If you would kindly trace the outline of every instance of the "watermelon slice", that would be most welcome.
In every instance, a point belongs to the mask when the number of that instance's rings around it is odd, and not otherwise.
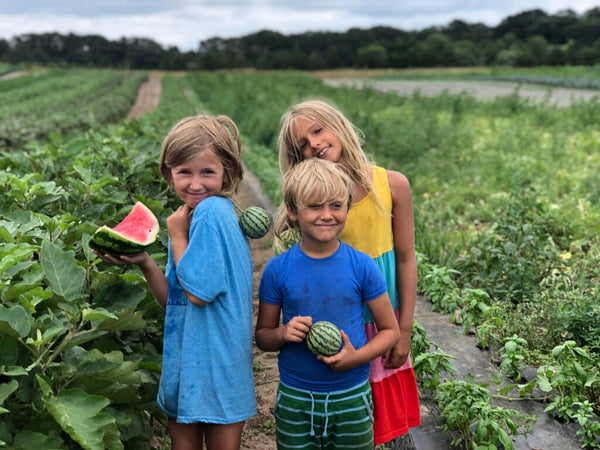
[[[147,208],[142,202],[137,202],[127,216],[116,226],[113,229],[105,225],[97,229],[89,241],[89,246],[93,249],[104,254],[131,256],[142,252],[156,240],[159,229],[159,224],[157,219],[149,208]]]

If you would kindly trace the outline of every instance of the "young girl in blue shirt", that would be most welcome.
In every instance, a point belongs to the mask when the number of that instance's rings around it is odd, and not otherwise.
[[[164,140],[160,160],[160,172],[167,182],[172,185],[183,203],[167,220],[169,238],[168,259],[165,275],[146,251],[132,257],[97,254],[103,261],[114,264],[138,264],[158,302],[166,309],[162,369],[158,398],[158,404],[168,417],[168,427],[173,449],[206,448],[210,450],[240,449],[244,421],[257,413],[252,366],[252,264],[248,239],[242,234],[231,198],[243,176],[240,135],[234,123],[227,117],[194,116],[182,120],[174,126]]]

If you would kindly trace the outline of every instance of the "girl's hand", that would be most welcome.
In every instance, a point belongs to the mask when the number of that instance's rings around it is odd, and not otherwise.
[[[191,214],[193,210],[188,206],[184,204],[168,217],[166,222],[169,236],[173,239],[183,238],[187,241],[189,234],[189,229],[191,221]]]
[[[401,336],[398,342],[384,360],[384,368],[388,369],[392,369],[399,368],[405,363],[409,355],[410,351],[410,333],[405,333],[401,332]]]
[[[312,325],[312,317],[308,316],[294,316],[288,323],[282,327],[283,333],[283,338],[285,342],[302,342],[306,337]]]
[[[132,264],[143,265],[149,255],[147,252],[142,252],[136,255],[131,256],[102,254],[96,250],[92,250],[100,259],[106,263],[116,265],[130,265]]]
[[[356,349],[354,348],[347,335],[343,330],[340,330],[343,344],[342,349],[337,354],[330,356],[317,356],[317,358],[325,363],[333,370],[337,372],[348,370],[357,366],[355,359]]]

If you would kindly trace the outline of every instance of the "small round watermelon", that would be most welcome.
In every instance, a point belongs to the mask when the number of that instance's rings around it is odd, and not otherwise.
[[[306,339],[306,344],[310,351],[316,355],[329,356],[335,355],[339,352],[342,341],[341,333],[340,332],[336,325],[328,321],[318,321],[312,325]]]
[[[239,220],[239,224],[242,231],[248,238],[257,239],[264,237],[268,232],[271,226],[271,219],[267,211],[260,207],[256,206],[252,206],[242,211]]]
[[[285,252],[301,240],[301,232],[294,228],[292,229],[287,229],[281,233],[280,240],[275,242],[273,250],[275,256]]]

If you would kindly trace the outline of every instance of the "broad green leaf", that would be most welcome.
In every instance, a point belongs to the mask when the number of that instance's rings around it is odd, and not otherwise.
[[[65,300],[70,301],[74,299],[81,293],[85,283],[85,269],[77,265],[74,253],[73,251],[64,251],[54,244],[47,240],[44,240],[41,247],[41,262],[42,268],[46,276],[50,283],[51,290],[56,294],[62,296]]]
[[[514,341],[509,341],[505,344],[504,348],[507,352],[511,353],[517,350],[517,343]]]
[[[24,368],[20,366],[10,366],[5,368],[2,372],[2,374],[10,377],[19,376],[23,376],[28,375],[28,373],[25,368]]]
[[[25,430],[16,433],[14,440],[14,450],[29,450],[33,449],[40,450],[50,450],[64,447],[64,442],[59,436],[47,436],[41,433]]]
[[[4,403],[4,402],[12,393],[18,389],[19,385],[19,384],[16,380],[12,380],[8,383],[4,383],[0,384],[0,405]]]
[[[552,391],[552,386],[550,382],[546,376],[539,373],[538,372],[537,379],[537,383],[540,390],[544,392],[548,392]]]
[[[30,258],[33,253],[37,250],[36,246],[23,243],[24,244],[4,244],[0,246],[0,275],[9,268],[17,263]]]
[[[101,412],[110,402],[108,398],[98,395],[90,395],[79,389],[66,389],[54,394],[46,381],[42,377],[37,376],[38,382],[44,393],[43,400],[50,414],[66,433],[86,450],[105,450],[104,438],[108,429],[112,433],[118,433],[114,417]]]
[[[111,312],[117,312],[127,308],[135,307],[146,297],[147,289],[130,283],[118,283],[120,284],[106,285],[102,286],[94,299],[94,306],[100,306],[105,308]]]
[[[82,310],[82,316],[85,321],[97,320],[112,319],[117,320],[118,316],[109,312],[103,308],[96,308],[94,309],[90,308],[86,308]]]
[[[21,306],[17,305],[7,308],[0,304],[0,334],[5,333],[16,338],[16,337],[25,338],[30,332],[33,319],[29,312]]]
[[[110,319],[103,320],[99,323],[94,322],[94,326],[99,329],[112,330],[141,330],[146,328],[147,324],[143,317],[143,311],[137,311],[133,308],[129,308],[118,313],[118,320]]]

